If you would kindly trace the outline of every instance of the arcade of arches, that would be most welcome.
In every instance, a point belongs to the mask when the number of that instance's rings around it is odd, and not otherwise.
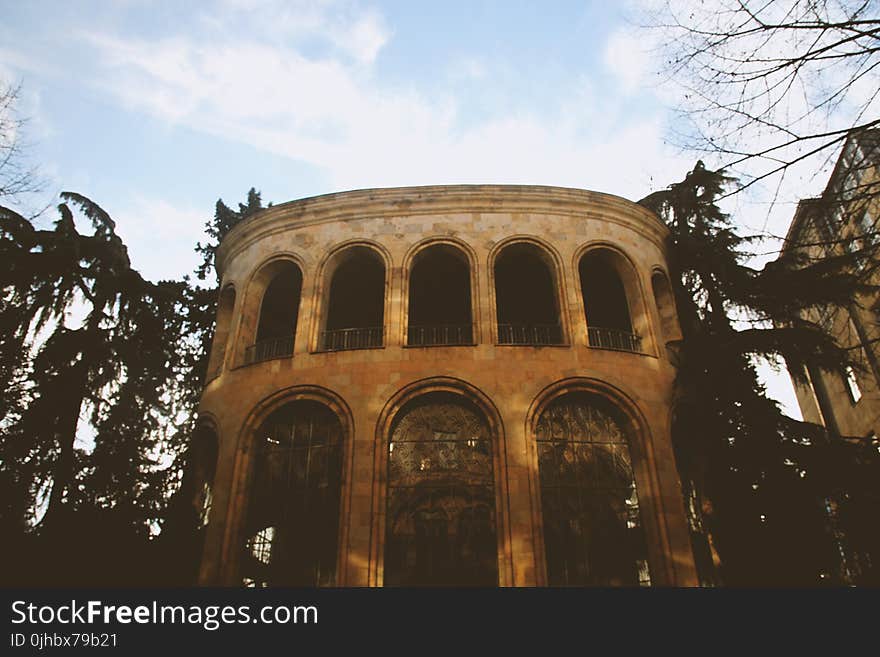
[[[557,267],[545,250],[529,242],[517,242],[502,249],[495,260],[494,269],[497,344],[535,346],[564,344],[566,339],[560,312]],[[470,262],[467,255],[454,245],[438,244],[423,249],[415,256],[409,272],[406,344],[410,346],[438,346],[473,345],[475,336]],[[382,347],[385,343],[385,265],[377,253],[366,246],[352,246],[337,254],[328,265],[325,280],[325,295],[317,351],[338,351]],[[621,256],[607,249],[595,249],[581,257],[578,272],[590,347],[641,353],[643,327],[633,322],[635,283],[631,269]],[[268,268],[258,311],[258,322],[245,349],[245,364],[293,356],[304,279],[300,268],[292,262],[279,262]],[[210,370],[215,377],[224,354],[235,293],[230,287],[221,297]],[[652,280],[655,299],[664,321],[664,334],[674,332],[674,310],[665,277],[657,272]]]
[[[497,492],[499,439],[484,411],[465,395],[448,392],[430,392],[414,397],[396,412],[383,447],[387,456],[385,503],[384,586],[493,586],[498,584],[499,556]],[[633,422],[614,403],[597,394],[577,390],[556,397],[537,415],[533,442],[537,456],[547,584],[558,586],[645,586],[651,583],[630,445],[635,431]],[[345,443],[349,440],[335,411],[316,400],[297,400],[280,405],[254,431],[238,567],[241,583],[247,586],[333,586],[336,577]],[[214,474],[208,461],[216,457],[216,438],[210,428],[201,426],[199,469],[202,495],[208,501]]]

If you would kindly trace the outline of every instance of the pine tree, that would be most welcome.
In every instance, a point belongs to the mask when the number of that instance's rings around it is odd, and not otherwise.
[[[640,201],[665,220],[670,229],[669,248],[670,274],[682,327],[682,342],[676,347],[678,371],[672,436],[689,508],[692,533],[701,578],[705,584],[784,586],[848,582],[853,570],[839,555],[854,551],[839,524],[842,514],[833,509],[858,499],[861,513],[871,509],[879,481],[877,457],[862,440],[831,440],[822,427],[789,419],[769,397],[757,377],[756,358],[782,357],[798,377],[806,365],[838,372],[847,365],[857,367],[849,350],[839,344],[819,326],[803,318],[807,310],[828,305],[846,306],[874,288],[866,282],[877,262],[868,249],[811,263],[794,253],[756,269],[748,266],[750,238],[740,236],[716,202],[728,186],[736,183],[721,171],[708,171],[700,161],[684,180]],[[849,536],[860,534],[854,523]],[[866,266],[855,267],[857,258]]]
[[[190,443],[210,349],[218,288],[193,285],[190,280],[149,282],[133,268],[112,219],[97,204],[78,194],[64,192],[54,227],[45,231],[11,209],[0,207],[0,486],[0,525],[15,568],[5,574],[31,583],[38,572],[46,583],[188,583],[193,573],[177,557],[197,528],[191,513],[183,524],[175,521],[175,510],[189,493],[179,494],[191,456]],[[196,249],[206,257],[198,276],[210,273],[218,242],[235,224],[263,207],[258,192],[252,188],[237,213],[218,200],[214,218],[206,227],[213,241]],[[78,231],[75,210],[93,225],[91,235]],[[157,531],[167,529],[162,541],[150,540]],[[77,442],[84,437],[95,444],[90,449]]]
[[[263,208],[260,193],[253,187],[248,191],[246,203],[240,204],[237,212],[230,208],[220,199],[216,202],[213,220],[207,222],[205,226],[205,232],[212,240],[206,244],[198,243],[195,250],[203,256],[203,260],[196,272],[199,279],[204,280],[210,271],[214,271],[214,260],[217,248],[224,237],[235,225]]]
[[[176,384],[172,366],[183,327],[177,312],[185,287],[179,283],[150,283],[134,270],[112,219],[95,203],[78,194],[63,193],[55,228],[43,231],[10,209],[1,208],[0,253],[4,310],[2,342],[3,375],[19,384],[15,403],[6,407],[0,433],[0,479],[8,496],[1,513],[9,547],[19,546],[32,565],[48,577],[69,568],[71,562],[91,553],[99,546],[108,546],[124,535],[145,540],[160,511],[161,488],[152,484],[162,470],[155,447],[160,418],[168,416],[168,398]],[[92,223],[93,233],[84,235],[77,230],[74,208]],[[91,451],[76,442],[93,431],[95,444]],[[47,551],[28,550],[36,544]],[[83,546],[83,554],[72,546]]]

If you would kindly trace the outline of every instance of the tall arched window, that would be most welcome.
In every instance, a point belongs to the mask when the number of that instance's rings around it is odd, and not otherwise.
[[[442,244],[429,247],[419,252],[413,260],[410,273],[409,294],[407,344],[415,346],[450,345],[467,345],[473,343],[473,326],[471,306],[471,285],[469,264],[466,256],[459,249]]]
[[[219,447],[217,434],[210,424],[200,421],[194,432],[186,456],[186,463],[180,488],[177,494],[172,498],[162,535],[175,546],[176,561],[167,568],[172,580],[195,584],[198,579],[199,566],[202,560],[207,526],[212,512],[213,493]]]
[[[324,329],[321,333],[320,346],[322,350],[342,350],[379,347],[383,345],[384,329],[385,266],[381,257],[372,249],[362,246],[353,246],[338,254],[328,266],[329,285],[324,288],[329,290],[326,307]]]
[[[243,584],[250,586],[319,586],[335,584],[341,487],[343,430],[338,416],[324,404],[310,400],[299,400],[287,404],[270,415],[257,430],[251,457],[253,463],[245,528],[246,539],[242,554],[241,571]]]
[[[498,337],[499,344],[519,344],[528,345],[559,344],[563,341],[554,268],[549,256],[541,249],[530,243],[516,243],[504,248],[497,257],[494,267]]]
[[[545,549],[549,584],[559,586],[645,586],[650,584],[645,543],[627,433],[629,424],[619,410],[602,397],[584,392],[572,392],[553,400],[539,417],[536,430]]]
[[[655,271],[652,276],[652,286],[653,294],[656,306],[661,323],[661,331],[664,341],[668,342],[681,339],[681,334],[676,314],[671,287],[667,278],[662,272]]]
[[[235,288],[231,285],[227,285],[223,290],[219,298],[217,316],[208,369],[208,380],[213,379],[221,373],[225,359],[226,349],[235,303]]]
[[[498,555],[495,521],[496,510],[493,465],[493,439],[486,419],[477,407],[462,397],[449,393],[436,392],[427,394],[406,404],[394,420],[388,445],[388,482],[384,571],[385,586],[493,586],[498,584]]]
[[[589,344],[593,347],[639,352],[641,348],[641,338],[634,331],[626,289],[621,276],[620,268],[626,266],[619,262],[622,258],[608,249],[595,249],[582,256],[579,265],[579,275],[588,331]]]
[[[192,446],[191,464],[194,481],[194,498],[193,503],[199,519],[198,524],[204,528],[208,523],[213,501],[213,489],[219,449],[217,436],[213,429],[209,426],[202,424],[196,430]]]
[[[298,266],[293,262],[285,261],[272,264],[274,272],[264,292],[259,311],[259,320],[255,337],[255,343],[246,350],[246,362],[256,362],[293,355],[302,285],[302,275]]]

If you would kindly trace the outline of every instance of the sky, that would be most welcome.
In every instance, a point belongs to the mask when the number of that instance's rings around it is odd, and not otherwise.
[[[243,200],[250,186],[261,191],[264,202],[281,202],[314,195],[358,188],[457,183],[543,184],[590,189],[616,194],[635,201],[684,177],[697,158],[668,144],[672,119],[670,90],[656,74],[649,41],[633,22],[636,12],[631,4],[600,2],[452,2],[321,0],[224,0],[197,2],[0,0],[0,80],[21,84],[20,113],[29,119],[24,132],[30,157],[47,179],[45,203],[62,190],[80,192],[102,206],[116,221],[135,268],[151,279],[177,278],[192,271],[199,260],[192,250],[219,197],[231,206]],[[794,207],[779,203],[769,215],[759,201],[737,209],[747,227],[784,233]],[[792,415],[799,416],[787,376],[763,370],[771,392]]]

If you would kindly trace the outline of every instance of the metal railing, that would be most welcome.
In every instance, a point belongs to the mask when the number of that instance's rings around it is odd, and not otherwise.
[[[245,363],[250,364],[263,361],[292,356],[294,345],[294,335],[277,338],[272,338],[260,341],[246,348],[245,353]]]
[[[637,353],[641,353],[641,337],[628,331],[618,329],[614,329],[595,327],[588,327],[588,338],[589,346],[595,348],[612,350],[627,351]]]
[[[563,343],[562,327],[558,325],[531,325],[509,324],[498,324],[498,343],[504,345],[557,345]]]
[[[371,328],[350,328],[322,331],[320,337],[320,351],[337,351],[383,347],[384,327],[373,327]]]
[[[471,325],[435,325],[431,326],[409,326],[407,334],[407,346],[442,346],[469,345],[473,344],[473,329]]]

